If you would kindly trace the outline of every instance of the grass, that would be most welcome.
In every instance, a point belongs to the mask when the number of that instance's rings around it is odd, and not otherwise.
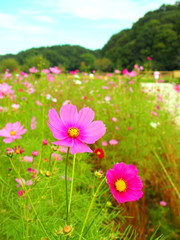
[[[140,85],[143,80],[143,76],[135,76],[133,84],[129,84],[129,79],[125,77],[101,75],[96,74],[93,78],[82,74],[74,75],[66,74],[56,75],[54,82],[49,82],[44,74],[38,78],[33,74],[21,81],[15,74],[12,79],[1,80],[0,84],[7,82],[13,88],[15,97],[5,96],[1,99],[0,130],[9,122],[13,123],[19,121],[28,130],[22,137],[9,144],[4,143],[1,137],[0,152],[0,220],[1,224],[0,239],[10,240],[77,239],[90,240],[129,239],[146,240],[161,239],[176,240],[180,238],[179,227],[179,161],[180,151],[178,126],[174,124],[173,116],[165,109],[164,102],[158,101],[157,94],[150,95],[143,91]],[[87,106],[95,110],[95,120],[103,121],[107,129],[105,135],[94,144],[90,146],[92,150],[99,148],[103,149],[106,157],[100,158],[94,154],[77,154],[68,224],[72,230],[69,234],[64,232],[63,228],[67,225],[66,216],[67,211],[64,174],[66,154],[53,147],[54,138],[47,124],[47,117],[49,109],[54,108],[58,111],[65,101],[70,102],[80,108]],[[123,162],[127,164],[134,164],[139,170],[139,175],[143,181],[143,198],[138,201],[119,204],[113,199],[105,182],[101,186],[97,192],[98,187],[102,179],[97,177],[95,172],[102,169],[104,173],[117,162]],[[6,147],[19,146],[24,149],[24,153],[11,156],[6,155]],[[33,180],[33,185],[27,185],[17,188],[16,178],[23,178],[27,180]],[[30,155],[36,150],[40,154],[31,162],[23,162],[21,157]],[[67,176],[72,178],[73,155],[69,154]],[[37,122],[35,130],[31,130],[31,121],[34,116]],[[52,158],[52,153],[60,154],[62,159],[58,161]],[[31,173],[27,171],[28,168],[37,169],[36,177]],[[12,103],[20,104],[19,109],[12,109]],[[109,141],[113,139],[117,141],[117,145],[110,145]],[[69,179],[67,189],[69,194],[72,180]],[[20,189],[26,191],[21,197],[17,193]],[[36,90],[31,95],[26,91],[31,88]],[[49,145],[41,144],[44,139],[48,139]],[[160,201],[164,201],[168,204],[164,207],[159,204]],[[102,142],[106,142],[108,146],[102,146]],[[75,80],[79,80],[82,84],[77,84]],[[36,103],[37,99],[42,105],[40,106]],[[27,81],[31,84],[28,88]],[[47,94],[51,95],[48,100]],[[153,127],[152,123],[158,124]],[[151,112],[156,112],[156,116]]]

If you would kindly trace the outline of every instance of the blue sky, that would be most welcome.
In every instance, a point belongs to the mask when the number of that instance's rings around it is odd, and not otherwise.
[[[105,45],[112,35],[119,32],[124,29],[131,28],[132,24],[137,21],[141,17],[143,17],[146,12],[154,10],[158,8],[163,4],[174,4],[176,0],[3,0],[0,5],[0,55],[11,53],[15,54],[21,51],[35,47],[58,45],[68,44],[75,45],[79,45],[93,50],[101,48]]]

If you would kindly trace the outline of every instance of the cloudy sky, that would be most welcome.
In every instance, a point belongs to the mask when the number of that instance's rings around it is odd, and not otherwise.
[[[158,8],[163,4],[174,4],[176,0],[3,0],[0,5],[0,55],[11,53],[16,53],[34,47],[36,47],[69,44],[74,45],[79,45],[91,49],[98,49],[103,47],[112,35],[119,32],[124,29],[131,28],[132,24],[137,21],[141,17],[143,17],[146,12],[154,10]]]

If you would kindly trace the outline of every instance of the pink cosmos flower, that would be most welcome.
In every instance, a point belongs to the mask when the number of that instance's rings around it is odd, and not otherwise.
[[[7,72],[3,75],[3,79],[12,79],[12,74]]]
[[[13,96],[14,94],[14,90],[10,89],[13,87],[11,86],[6,83],[2,83],[1,85],[0,83],[0,99],[4,98],[4,96]]]
[[[117,145],[118,143],[118,141],[114,139],[113,139],[109,141],[109,144],[112,145]]]
[[[22,159],[23,162],[33,162],[33,157],[29,156],[24,156]]]
[[[43,104],[39,101],[37,100],[35,101],[38,106],[42,106]]]
[[[76,106],[71,104],[67,104],[62,106],[60,110],[60,117],[55,109],[51,109],[48,114],[49,120],[48,124],[54,136],[59,141],[53,142],[53,144],[63,146],[70,147],[71,154],[87,152],[94,152],[84,143],[90,144],[94,143],[105,134],[106,128],[102,121],[93,121],[94,117],[94,111],[88,107],[83,108],[78,112]]]
[[[119,70],[114,70],[114,73],[119,74],[122,72]]]
[[[54,76],[51,74],[47,74],[47,80],[48,78],[49,82],[53,82],[54,80]]]
[[[159,116],[158,115],[155,111],[152,111],[151,114],[155,116]]]
[[[135,201],[141,198],[143,194],[141,190],[143,186],[142,182],[139,176],[138,177],[138,172],[137,168],[133,165],[126,165],[126,164],[122,162],[114,165],[113,168],[108,170],[106,174],[106,176],[107,182],[110,188],[110,191],[115,199],[116,199],[118,203],[122,203],[130,201]]]
[[[122,72],[123,75],[127,75],[129,73],[128,69],[123,69]]]
[[[36,118],[37,117],[32,117],[31,122],[31,130],[35,130],[36,128],[37,123]]]
[[[32,185],[33,183],[33,181],[31,180],[26,181],[24,178],[19,179],[17,178],[15,179],[18,184],[17,187],[19,187],[25,185]]]
[[[22,138],[21,135],[25,134],[27,130],[22,128],[24,128],[24,125],[22,125],[21,127],[20,122],[16,122],[14,123],[7,123],[5,127],[4,128],[0,130],[0,135],[1,137],[5,137],[6,138],[2,140],[6,143],[10,143],[14,141],[15,139],[19,139]]]
[[[107,86],[102,86],[102,89],[106,89],[106,90],[110,88]]]
[[[59,146],[59,151],[63,153],[67,153],[68,149],[68,148],[63,146]]]
[[[20,196],[21,196],[25,194],[25,191],[24,190],[20,190],[16,193]]]
[[[152,61],[152,58],[149,56],[147,56],[147,60],[150,61]]]
[[[180,92],[180,84],[179,84],[175,86],[174,85],[174,89],[176,92]]]
[[[137,74],[137,72],[133,70],[127,74],[129,75],[127,76],[131,77],[135,77]]]
[[[48,69],[42,69],[42,73],[48,74],[49,72],[50,74],[50,70]]]
[[[52,153],[51,155],[52,159],[56,159],[54,160],[58,161],[62,160],[62,156],[61,155],[56,153]]]
[[[117,122],[117,118],[113,117],[111,119],[112,121]]]
[[[109,144],[105,141],[102,141],[102,146],[107,146]]]
[[[163,100],[161,94],[158,94],[157,97],[158,101],[162,102]]]
[[[129,90],[130,92],[134,92],[132,87],[130,87]]]
[[[10,106],[14,109],[19,109],[20,107],[20,105],[18,104],[13,104]]]
[[[111,97],[110,96],[106,96],[104,99],[106,100],[104,101],[108,101],[107,102],[111,100]]]
[[[43,145],[48,145],[48,140],[44,139],[42,142]]]
[[[35,157],[38,156],[38,151],[34,151],[30,154],[33,154],[31,155]]]
[[[59,74],[63,71],[57,67],[51,67],[49,68],[52,73],[57,74]]]
[[[33,67],[29,69],[29,72],[32,73],[37,73],[38,71],[39,70],[34,67]]]
[[[159,204],[164,207],[168,204],[164,201],[160,201]]]

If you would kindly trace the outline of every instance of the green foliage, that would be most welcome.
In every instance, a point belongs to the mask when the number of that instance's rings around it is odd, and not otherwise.
[[[94,63],[95,69],[99,70],[100,71],[111,71],[112,69],[112,67],[113,65],[111,60],[107,58],[100,58],[96,59]]]
[[[160,70],[172,70],[179,69],[179,54],[180,48],[179,44],[180,38],[180,23],[180,17],[179,13],[180,9],[179,3],[174,5],[164,5],[157,10],[150,12],[146,13],[144,17],[140,18],[133,26],[130,30],[124,30],[117,34],[112,36],[106,45],[102,48],[102,55],[111,59],[113,62],[115,68],[119,67],[119,66],[131,68],[133,67],[134,63],[144,64],[147,56],[151,56],[153,60],[153,68]]]
[[[80,56],[82,61],[81,63],[81,67],[80,70],[82,71],[86,71],[93,70],[94,68],[94,63],[96,59],[96,58],[93,54],[89,53],[85,53]]]
[[[0,62],[0,72],[3,72],[7,69],[9,69],[10,72],[13,72],[16,68],[16,71],[19,67],[19,65],[17,61],[13,58],[7,58],[3,60]]]
[[[39,70],[45,69],[49,67],[50,67],[50,62],[45,58],[41,55],[35,55],[37,56],[33,56],[26,58],[26,61],[23,69],[24,71],[28,71],[29,68],[34,67],[35,67]]]

